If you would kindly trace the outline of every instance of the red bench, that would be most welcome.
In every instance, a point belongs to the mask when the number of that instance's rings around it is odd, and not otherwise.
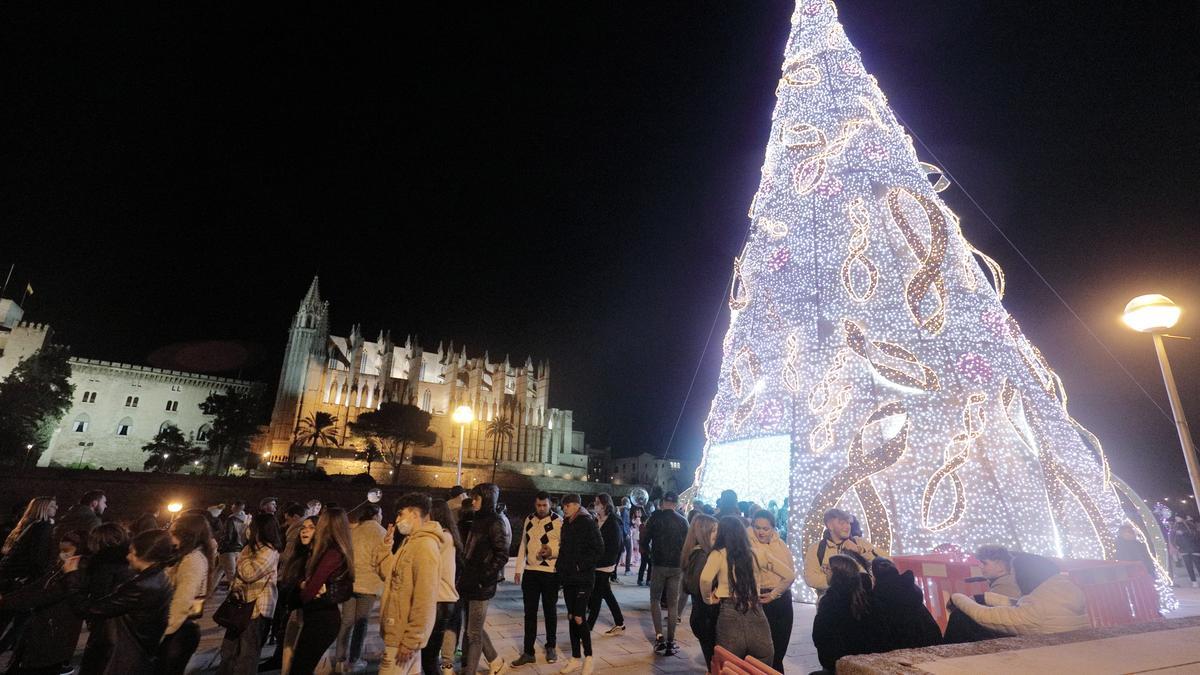
[[[745,659],[736,656],[721,646],[716,646],[710,668],[710,675],[783,675],[770,666],[748,655]]]
[[[1161,619],[1153,578],[1139,562],[1055,559],[1059,566],[1085,593],[1089,617],[1094,627],[1118,626]],[[946,607],[952,593],[979,594],[986,590],[986,583],[967,583],[965,579],[981,574],[979,563],[973,557],[954,553],[938,553],[926,555],[898,556],[892,558],[901,572],[911,571],[924,594],[926,606],[944,631],[948,616]]]

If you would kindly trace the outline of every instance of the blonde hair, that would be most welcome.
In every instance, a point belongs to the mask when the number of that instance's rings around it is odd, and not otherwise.
[[[20,537],[32,524],[39,522],[52,521],[50,510],[52,504],[56,505],[56,498],[51,496],[44,496],[31,499],[18,523],[6,539],[0,552],[7,555]]]
[[[350,580],[354,580],[354,554],[351,541],[349,523],[345,510],[339,507],[323,509],[317,521],[315,533],[312,542],[312,551],[306,567],[306,576],[312,576],[325,552],[334,547],[341,552],[344,558],[348,576]]]
[[[704,514],[696,514],[693,519],[688,529],[682,550],[681,559],[681,567],[686,567],[687,560],[694,548],[699,545],[706,554],[711,552],[713,539],[712,534],[716,531],[718,522],[714,517]]]

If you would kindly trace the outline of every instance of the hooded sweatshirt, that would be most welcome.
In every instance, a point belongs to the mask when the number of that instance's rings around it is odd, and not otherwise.
[[[403,646],[412,650],[422,649],[428,641],[434,624],[438,591],[441,584],[442,530],[439,523],[431,521],[424,524],[407,537],[396,554],[395,561],[384,587],[380,618],[383,641],[388,648]]]

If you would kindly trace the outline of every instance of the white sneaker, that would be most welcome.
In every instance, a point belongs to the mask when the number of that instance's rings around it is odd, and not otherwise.
[[[496,660],[489,663],[490,675],[502,675],[508,672],[509,668],[508,664],[502,657],[497,656]]]
[[[591,656],[586,656],[583,661],[582,671],[582,675],[593,675],[594,670],[593,657]]]
[[[604,633],[606,635],[616,635],[622,633],[624,633],[626,629],[624,625],[615,625]]]
[[[1200,588],[1200,582],[1195,581],[1191,581],[1191,586],[1194,588]]]
[[[560,673],[571,673],[579,671],[581,668],[581,664],[580,659],[571,657],[559,672]]]

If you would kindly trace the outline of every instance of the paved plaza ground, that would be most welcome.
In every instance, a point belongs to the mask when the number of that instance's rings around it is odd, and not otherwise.
[[[688,626],[688,608],[677,631],[678,655],[669,658],[655,655],[652,650],[653,630],[649,607],[649,588],[636,586],[636,576],[621,576],[614,590],[625,615],[626,633],[609,637],[603,634],[612,624],[607,608],[603,608],[593,636],[594,654],[597,660],[597,672],[606,675],[658,673],[699,673],[704,671],[700,649]],[[486,626],[494,644],[507,662],[519,656],[523,633],[523,610],[519,586],[503,582],[491,605]],[[813,605],[796,603],[795,620],[784,670],[790,673],[808,673],[820,668],[811,639],[811,628],[815,609]],[[223,591],[211,600],[202,619],[202,642],[187,671],[201,673],[215,671],[223,631],[210,620],[223,595]],[[560,599],[558,638],[560,657],[558,664],[545,664],[542,650],[544,625],[539,616],[538,663],[513,672],[546,674],[558,672],[570,652],[564,606]],[[1178,588],[1176,592],[1182,606],[1169,617],[1200,616],[1200,589]],[[365,648],[367,659],[372,662],[367,672],[374,672],[382,646],[378,631],[378,607],[376,607]],[[264,659],[274,650],[272,645],[263,650]],[[512,579],[512,569],[510,564],[507,578]]]
[[[680,653],[673,657],[658,656],[651,651],[654,634],[649,608],[649,588],[636,586],[636,575],[622,576],[613,589],[625,616],[626,632],[615,637],[602,634],[613,624],[607,608],[603,607],[593,635],[593,651],[597,661],[596,670],[604,675],[626,675],[654,673],[702,673],[704,669],[700,648],[688,626],[689,605],[676,632]],[[523,635],[523,606],[519,587],[511,583],[503,583],[490,607],[486,627],[497,649],[507,662],[516,659],[520,653]],[[792,634],[784,669],[789,673],[809,673],[820,668],[811,639],[811,630],[815,605],[797,603]],[[189,672],[214,671],[222,631],[209,619],[216,603],[207,608],[203,626],[203,641],[189,668]],[[539,613],[538,662],[513,672],[545,674],[558,672],[570,654],[564,606],[560,599],[558,637],[560,659],[557,664],[545,664],[542,651],[544,624]],[[1189,588],[1176,589],[1182,606],[1169,617],[1200,615],[1200,590]],[[383,645],[379,637],[376,608],[366,647],[367,658],[375,662],[367,672],[373,672]],[[510,563],[506,578],[512,579],[512,567]],[[264,649],[264,658],[274,648]]]

